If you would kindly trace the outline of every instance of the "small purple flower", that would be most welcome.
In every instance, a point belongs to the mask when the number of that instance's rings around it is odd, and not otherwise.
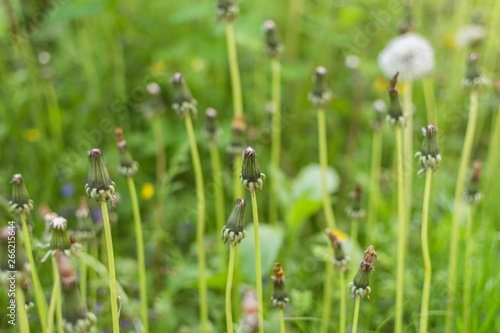
[[[72,196],[74,192],[74,185],[70,183],[64,184],[60,191],[62,197],[64,198],[68,198]]]

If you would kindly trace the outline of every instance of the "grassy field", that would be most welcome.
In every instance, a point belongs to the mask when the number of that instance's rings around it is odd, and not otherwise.
[[[265,332],[279,332],[282,314],[288,332],[351,332],[356,302],[348,288],[369,245],[377,252],[370,278],[371,296],[360,301],[358,332],[500,332],[500,265],[500,209],[500,181],[495,174],[500,166],[500,101],[499,64],[500,2],[493,0],[477,1],[374,0],[364,1],[237,1],[240,17],[229,23],[217,18],[217,1],[5,0],[0,4],[0,214],[2,227],[15,220],[18,227],[17,260],[22,261],[29,241],[41,287],[30,284],[23,294],[34,305],[28,309],[30,332],[45,332],[35,291],[41,292],[48,309],[53,296],[54,278],[69,264],[56,255],[40,263],[47,252],[47,213],[54,212],[67,220],[68,234],[82,244],[70,258],[83,304],[97,319],[90,332],[111,332],[113,327],[110,297],[110,245],[103,226],[111,226],[121,332],[165,332],[227,332],[228,304],[236,332],[257,332],[255,221],[259,222],[263,315]],[[432,45],[434,64],[424,62],[430,71],[410,77],[392,60],[380,66],[379,55],[390,41],[402,34],[418,33]],[[100,199],[88,198],[93,237],[78,239],[86,220],[76,213],[89,181],[89,150],[100,148],[116,193],[108,197],[109,223],[104,217]],[[231,305],[225,298],[230,244],[223,245],[219,237],[237,198],[246,198],[245,237],[235,248]],[[421,128],[431,123],[437,126],[441,163],[433,174],[428,197],[424,193],[428,173],[416,176],[422,165],[412,157],[419,151],[424,138]],[[254,147],[266,183],[254,196],[238,180],[244,148]],[[423,205],[428,198],[428,243],[432,269],[427,330],[421,326],[424,271],[422,242]],[[19,214],[11,210],[12,176],[20,172],[34,206],[24,228]],[[392,127],[384,122],[390,105],[388,83],[397,70],[401,71],[397,88],[408,126]],[[331,103],[313,105],[307,95],[317,87],[311,79],[319,65],[327,68],[326,87],[333,93]],[[0,332],[28,332],[21,326],[22,310],[14,327],[8,323],[9,283],[0,282]],[[275,259],[282,265],[289,302],[280,309],[273,307],[273,271]],[[115,126],[121,126],[130,154],[139,167],[133,178],[122,177],[123,155],[115,139]],[[324,228],[333,229],[350,261],[346,274],[334,268],[330,258],[334,252]],[[476,182],[483,198],[476,206],[461,199],[464,191],[470,191],[473,161],[482,161],[482,178]],[[197,102],[197,113],[182,108],[192,105],[191,97],[171,82],[179,71]],[[464,85],[464,79],[478,73],[465,60],[474,52],[481,72],[472,88]],[[62,313],[66,323],[68,309],[77,306],[63,283]],[[218,126],[214,137],[204,111],[208,108],[217,110]],[[320,165],[321,128],[326,128],[325,170]],[[2,276],[7,276],[7,240],[0,253]],[[141,281],[140,239],[144,239],[145,281]],[[410,64],[425,52],[417,48],[401,62]],[[239,100],[233,69],[239,68],[242,95]],[[363,186],[361,199],[350,195],[357,182]],[[355,218],[348,207],[366,211],[365,217]],[[397,135],[400,131],[404,148],[399,161]],[[273,35],[266,20],[273,20],[280,33]],[[141,287],[146,288],[147,304],[141,306]],[[136,207],[130,185],[135,184],[139,201]],[[201,172],[197,171],[195,147],[199,152]],[[180,115],[171,105],[183,101]],[[398,288],[398,268],[405,276]],[[59,322],[55,305],[54,332]],[[196,142],[189,134],[191,119]],[[207,309],[208,322],[204,322],[203,308]],[[340,305],[343,294],[346,298],[345,308]],[[147,311],[148,326],[141,311]],[[453,239],[457,251],[453,261]],[[397,308],[398,289],[402,299]]]

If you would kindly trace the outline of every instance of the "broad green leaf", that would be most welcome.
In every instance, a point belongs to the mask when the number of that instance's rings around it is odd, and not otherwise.
[[[311,200],[320,201],[322,200],[322,190],[321,167],[317,164],[310,164],[301,170],[294,182],[292,192],[295,198],[300,198],[305,197]],[[339,184],[339,176],[333,168],[327,167],[327,188],[329,193],[333,193],[337,191]]]

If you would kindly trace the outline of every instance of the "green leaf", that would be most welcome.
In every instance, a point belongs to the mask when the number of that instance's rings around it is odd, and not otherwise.
[[[305,197],[311,200],[317,201],[321,201],[323,196],[322,190],[321,167],[317,164],[310,164],[301,170],[294,182],[292,189],[293,196],[296,198],[301,198]],[[327,189],[329,193],[333,193],[337,191],[339,184],[339,176],[333,168],[328,167],[326,175],[327,181]]]

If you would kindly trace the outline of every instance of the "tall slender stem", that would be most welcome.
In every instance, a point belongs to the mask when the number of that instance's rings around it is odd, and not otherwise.
[[[263,299],[262,284],[261,261],[260,247],[259,232],[259,224],[257,202],[255,190],[251,192],[252,204],[253,218],[254,224],[255,246],[256,284],[257,293],[258,299],[258,311],[259,329],[259,333],[264,332],[263,309]]]
[[[452,330],[453,317],[454,297],[457,279],[456,274],[458,255],[459,227],[460,210],[466,169],[470,158],[477,118],[478,99],[477,90],[472,90],[470,97],[470,104],[469,117],[459,168],[455,189],[454,204],[454,208],[452,222],[452,230],[449,256],[448,279],[447,287],[448,286],[447,298],[448,302],[447,307],[445,327],[445,332],[450,333]]]
[[[240,76],[237,57],[237,53],[234,34],[233,23],[229,20],[226,24],[226,30],[227,48],[229,60],[231,81],[232,86],[233,100],[233,108],[234,114],[238,115],[243,113],[243,106],[241,86]]]
[[[24,245],[28,258],[31,268],[31,276],[33,285],[35,292],[36,304],[41,323],[41,327],[42,333],[45,333],[46,327],[47,309],[47,305],[43,291],[37,272],[31,248],[29,233],[26,221],[26,216],[23,212],[20,218],[21,218],[24,240]]]
[[[55,299],[56,297],[56,316],[57,332],[60,333],[65,333],[63,328],[62,303],[61,285],[60,282],[61,281],[60,277],[55,258],[52,255],[52,262],[54,278],[57,282],[56,291]],[[48,331],[46,332],[50,332],[52,331]]]
[[[111,309],[112,315],[113,329],[113,333],[117,333],[120,331],[119,324],[118,312],[117,301],[117,293],[116,278],[114,258],[113,245],[112,240],[111,229],[106,201],[101,201],[101,209],[103,218],[105,235],[107,258],[108,264],[110,293]]]
[[[83,299],[85,305],[87,305],[87,264],[82,260],[80,260],[80,287]],[[88,252],[88,243],[83,246],[83,247],[82,251],[85,256]]]
[[[228,269],[228,275],[227,279],[225,299],[226,313],[226,317],[227,333],[233,333],[233,325],[232,314],[231,303],[232,285],[234,268],[235,248],[230,244],[229,248],[230,248],[229,260]]]
[[[142,225],[139,206],[135,184],[132,177],[127,178],[132,203],[137,250],[138,269],[139,277],[140,290],[141,306],[141,314],[142,322],[144,329],[145,333],[149,332],[148,304],[147,299],[146,277],[145,260],[142,229]]]
[[[354,312],[353,322],[352,329],[351,333],[357,333],[358,320],[359,316],[360,299],[360,295],[356,295],[355,307]]]
[[[166,158],[161,120],[160,116],[156,114],[152,117],[151,121],[156,149],[156,186],[158,194],[157,195],[157,202],[155,210],[156,211],[155,218],[155,224],[157,228],[161,229],[162,227],[163,210],[164,202],[163,202],[165,190],[163,184],[165,179],[166,169]]]
[[[239,156],[235,156],[233,160],[233,189],[234,199],[241,198],[244,196],[244,188],[245,187],[241,186],[241,182],[239,178],[239,176],[241,173],[242,163],[240,158],[236,158]]]
[[[319,145],[319,156],[321,168],[321,176],[322,182],[323,198],[324,212],[326,219],[327,225],[332,231],[335,227],[335,218],[334,213],[331,202],[330,196],[328,192],[327,183],[327,147],[326,126],[325,113],[324,109],[318,109],[318,123]]]
[[[279,60],[273,57],[272,64],[272,100],[273,104],[272,125],[271,154],[271,175],[270,182],[271,190],[269,200],[269,223],[276,223],[278,219],[278,209],[277,205],[278,189],[278,184],[279,180],[278,173],[280,162],[281,138],[281,77],[281,65]]]
[[[430,197],[430,193],[432,176],[432,170],[427,170],[426,175],[422,216],[421,236],[424,265],[424,283],[422,295],[422,299],[420,321],[420,333],[426,333],[428,326],[428,314],[432,271],[431,260],[429,252],[428,231],[428,221]]]
[[[423,84],[424,98],[426,106],[427,112],[427,123],[436,125],[436,128],[438,125],[438,121],[435,110],[436,110],[436,103],[435,99],[434,84],[431,76],[427,76],[423,78]]]
[[[398,202],[398,220],[397,261],[397,287],[396,298],[395,321],[395,333],[401,333],[403,329],[403,306],[405,259],[405,241],[406,233],[405,229],[406,225],[405,218],[405,208],[403,174],[403,163],[404,159],[403,154],[403,143],[401,129],[398,125],[396,129],[397,153],[398,151],[397,164]]]
[[[20,285],[17,285],[15,293],[15,298],[17,310],[17,314],[19,319],[19,332],[22,333],[30,333],[29,324],[27,313],[25,307],[25,297],[24,292],[21,287]]]
[[[47,322],[47,332],[53,332],[53,327],[55,311],[56,306],[57,302],[57,289],[60,284],[59,277],[58,273],[57,276],[54,271],[56,269],[54,265],[53,266],[53,271],[54,281],[50,302],[48,313]],[[54,260],[51,262],[54,263]]]
[[[413,84],[411,80],[406,80],[404,86],[404,110],[407,116],[407,127],[404,133],[403,160],[404,183],[405,215],[405,221],[409,221],[411,216],[412,202],[413,168],[408,166],[412,165],[413,157],[413,114],[412,91]],[[406,244],[406,233],[404,239]]]
[[[331,301],[332,287],[333,273],[334,267],[329,258],[326,263],[326,276],[324,284],[324,289],[323,296],[324,294],[323,305],[323,310],[320,333],[325,333],[329,331],[331,316],[330,317],[331,311]]]
[[[463,307],[463,333],[468,333],[472,331],[470,326],[471,320],[471,289],[472,271],[470,266],[470,262],[472,254],[472,228],[474,212],[475,207],[472,205],[470,205],[468,215],[466,233],[465,253],[464,278],[464,284]]]
[[[191,151],[192,162],[195,175],[195,179],[197,203],[197,232],[196,236],[197,240],[199,279],[199,291],[200,295],[199,302],[200,312],[201,332],[207,332],[208,328],[207,288],[205,274],[205,256],[204,241],[205,219],[205,202],[204,185],[201,164],[196,142],[191,116],[188,114],[185,118],[185,123],[189,138]]]
[[[499,159],[500,155],[500,106],[497,111],[496,118],[493,125],[492,130],[492,134],[490,138],[488,151],[487,162],[487,167],[485,181],[486,186],[485,187],[487,190],[489,187],[488,195],[491,190],[492,186],[496,179],[495,174],[498,169],[497,167],[500,161]],[[490,197],[493,198],[493,196]],[[492,202],[492,200],[489,201]]]
[[[369,203],[368,214],[367,218],[368,230],[373,230],[378,220],[378,210],[380,191],[380,171],[381,165],[382,143],[382,134],[381,130],[375,130],[373,134],[372,148],[371,169],[369,194]]]
[[[283,309],[281,309],[279,310],[280,320],[280,331],[281,333],[285,333],[286,331],[285,323],[284,318]]]
[[[340,324],[339,331],[341,333],[345,333],[346,323],[346,307],[345,276],[345,271],[342,269],[339,270],[340,277],[339,281],[340,299],[340,315],[339,326]]]
[[[89,308],[93,308],[96,302],[97,291],[97,287],[95,283],[90,283],[89,286],[89,303],[88,301]],[[101,238],[96,236],[96,238],[91,241],[90,248],[90,254],[94,259],[99,260],[99,253],[98,240]],[[89,272],[89,281],[94,282],[92,281],[96,281],[97,273],[95,268],[93,267]]]
[[[217,230],[222,230],[225,222],[224,220],[225,216],[224,191],[222,180],[221,164],[220,161],[219,151],[216,143],[210,143],[209,148],[210,152],[210,156],[212,167],[212,176],[214,184],[215,206],[215,213]],[[221,264],[221,267],[226,261],[227,256],[225,247],[222,242],[218,242],[219,255]]]
[[[357,246],[358,246],[357,242],[358,236],[358,228],[359,222],[358,224],[358,219],[354,218],[351,221],[351,258],[355,258],[355,254]],[[355,260],[351,260],[351,270],[355,275],[356,269]]]

